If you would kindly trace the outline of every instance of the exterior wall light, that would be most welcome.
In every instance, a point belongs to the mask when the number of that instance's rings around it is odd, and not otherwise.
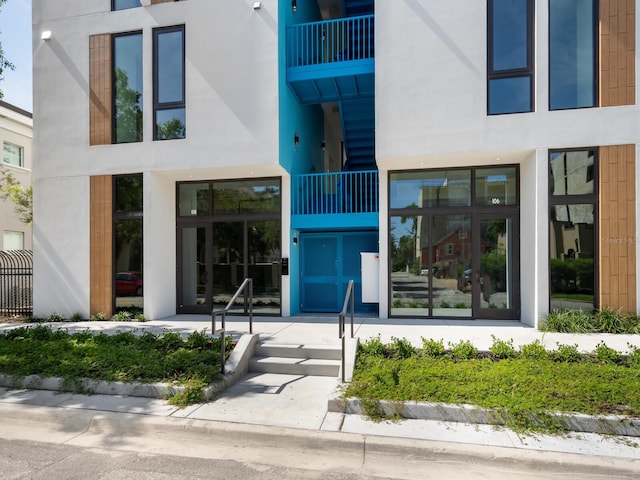
[[[297,0],[292,0],[292,11],[295,12],[297,11]]]
[[[51,39],[52,37],[52,33],[50,30],[46,30],[41,33],[41,39],[47,41]]]
[[[326,144],[325,140],[322,140],[321,143],[321,150],[324,151],[326,150]]]
[[[294,146],[298,147],[300,144],[300,134],[296,132],[294,136]]]
[[[259,1],[253,3],[252,8],[255,10],[257,10],[261,8],[261,2]]]

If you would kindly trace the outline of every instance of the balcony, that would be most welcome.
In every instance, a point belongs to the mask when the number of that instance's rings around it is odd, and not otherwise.
[[[287,28],[287,79],[300,103],[305,104],[314,104],[328,102],[337,102],[374,96],[374,15],[364,15],[339,19],[294,25]]]
[[[359,172],[347,172],[299,175],[291,177],[292,199],[292,227],[298,229],[378,227],[378,220],[379,180],[377,171],[361,171]]]

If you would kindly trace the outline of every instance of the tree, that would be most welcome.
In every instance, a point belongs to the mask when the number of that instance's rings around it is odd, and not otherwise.
[[[4,70],[14,70],[14,66],[11,62],[6,59],[4,51],[0,42],[0,81],[3,81],[3,76]],[[7,1],[5,0],[0,0],[0,8]],[[0,89],[0,99],[3,98],[3,93]]]
[[[178,139],[185,138],[185,131],[186,131],[184,123],[180,119],[176,118],[173,118],[157,125],[156,139],[160,140],[173,139]]]
[[[33,197],[32,186],[22,187],[12,174],[4,168],[0,166],[0,199],[11,201],[14,205],[14,210],[18,215],[21,222],[31,226],[33,218],[32,207]]]
[[[119,68],[115,70],[115,109],[116,143],[137,142],[142,141],[142,122],[141,93],[130,87],[127,73],[123,70]]]

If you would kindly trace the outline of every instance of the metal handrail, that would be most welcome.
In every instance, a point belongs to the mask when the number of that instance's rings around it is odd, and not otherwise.
[[[342,383],[345,383],[345,321],[347,310],[350,303],[351,306],[350,312],[351,326],[351,338],[354,338],[354,280],[349,280],[342,311],[339,314],[339,337],[341,340],[342,355],[341,353],[341,367]]]
[[[253,334],[253,286],[251,278],[246,278],[237,290],[224,309],[212,310],[211,316],[212,328],[212,336],[220,332],[221,346],[221,373],[225,374],[225,345],[226,315],[233,305],[235,301],[248,286],[249,329],[249,333]],[[215,320],[217,315],[221,315],[221,328],[217,330],[215,328]],[[246,306],[247,298],[245,293],[245,308]]]

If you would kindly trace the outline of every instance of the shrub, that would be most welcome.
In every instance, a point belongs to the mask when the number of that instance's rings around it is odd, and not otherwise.
[[[82,316],[80,313],[76,312],[77,313],[73,313],[70,318],[71,321],[80,321],[82,320]]]
[[[632,344],[627,344],[629,349],[629,351],[627,359],[627,363],[631,366],[636,367],[640,367],[640,347],[631,345]]]
[[[366,357],[385,357],[387,354],[387,348],[382,342],[379,336],[368,340],[361,344],[359,348],[362,355]]]
[[[143,313],[137,313],[134,318],[138,322],[145,322],[147,321]]]
[[[557,343],[557,349],[551,353],[552,358],[557,361],[568,362],[577,362],[581,359],[581,355],[578,351],[578,344],[569,345]]]
[[[623,333],[625,330],[625,316],[621,310],[615,311],[608,307],[594,313],[594,326],[597,331],[609,333]]]
[[[619,352],[609,347],[603,342],[599,342],[595,349],[595,355],[598,360],[604,363],[618,363],[621,356]]]
[[[540,327],[540,330],[565,333],[585,333],[593,331],[593,321],[590,314],[581,310],[570,310],[555,310],[546,315]]]
[[[548,358],[549,354],[545,348],[539,340],[535,340],[535,341],[529,344],[524,345],[520,347],[520,356],[527,359],[540,360]]]
[[[105,319],[105,314],[102,312],[98,312],[94,314],[90,317],[91,322],[92,321],[104,321]]]
[[[456,344],[449,343],[453,357],[460,360],[468,360],[477,357],[478,353],[477,349],[470,341],[466,340],[467,341],[461,341]]]
[[[424,356],[435,358],[439,358],[445,356],[446,350],[442,339],[440,340],[426,339],[422,336],[422,352]]]
[[[398,338],[392,337],[392,341],[389,347],[391,357],[399,359],[406,359],[416,355],[417,352],[415,347],[405,338]]]
[[[119,322],[130,321],[131,319],[131,314],[127,311],[122,311],[118,312],[112,316],[111,320],[114,321]]]
[[[65,321],[65,317],[63,315],[56,313],[52,313],[54,314],[49,315],[47,319],[47,321],[52,322],[61,322]]]
[[[501,340],[492,335],[493,342],[489,350],[497,358],[502,359],[513,358],[517,356],[517,352],[513,345],[513,339],[506,340]]]

